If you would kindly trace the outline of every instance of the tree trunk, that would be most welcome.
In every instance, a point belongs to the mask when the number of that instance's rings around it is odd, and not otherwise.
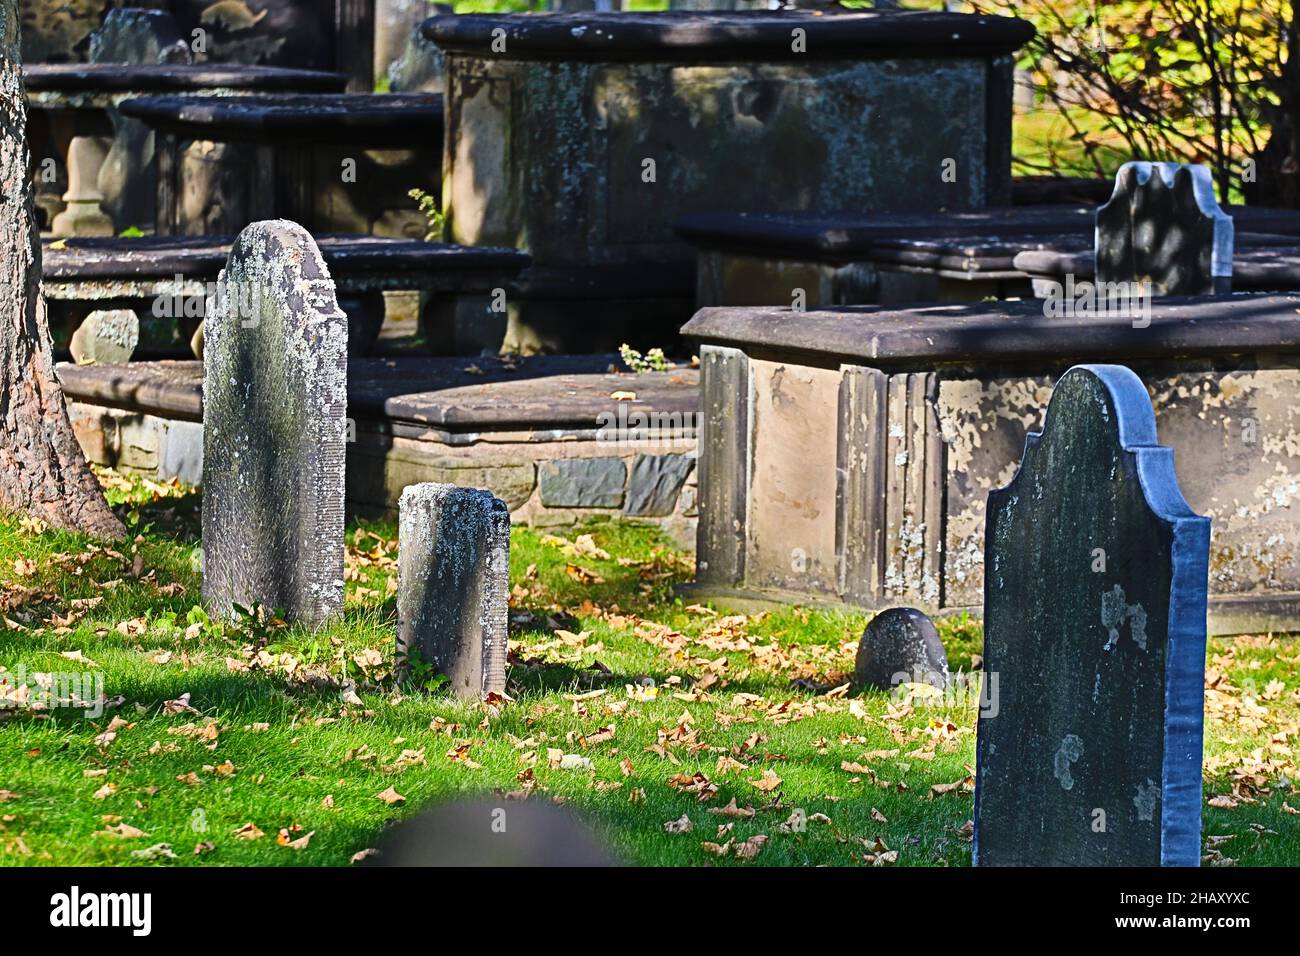
[[[116,539],[125,536],[125,529],[110,509],[74,435],[53,365],[52,346],[41,289],[41,246],[36,226],[25,139],[25,107],[16,0],[0,0],[0,508],[32,515],[55,527],[83,532],[99,538]]]

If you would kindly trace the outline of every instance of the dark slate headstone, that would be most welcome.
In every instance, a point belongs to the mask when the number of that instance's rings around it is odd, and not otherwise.
[[[620,458],[593,458],[589,459],[562,459],[539,462],[539,487],[542,504],[549,507],[617,508],[623,504],[627,467]]]
[[[1010,485],[989,494],[985,546],[984,671],[997,677],[998,697],[981,716],[978,728],[974,844],[975,865],[1195,865],[1199,862],[1202,785],[1202,729],[1210,520],[1193,513],[1178,490],[1172,449],[1158,446],[1152,405],[1139,377],[1120,365],[1083,365],[1070,369],[1055,386],[1042,432],[1029,434],[1021,467]]]
[[[872,618],[865,630],[859,644],[855,665],[855,681],[859,686],[890,690],[902,683],[925,683],[940,689],[946,688],[948,681],[948,667],[946,654],[936,628],[928,616],[918,610],[910,608],[890,608]]]
[[[334,286],[314,240],[302,227],[284,219],[251,224],[237,237],[218,285],[217,301],[204,327],[203,598],[211,613],[227,617],[236,603],[282,609],[293,619],[316,625],[338,610],[343,603],[344,492],[347,320],[337,305]]]
[[[1125,163],[1118,172],[1112,198],[1096,212],[1096,281],[1108,283],[1150,281],[1153,295],[1188,295],[1227,294],[1231,289],[1234,226],[1232,218],[1221,210],[1215,198],[1213,180],[1206,166],[1135,161]]]
[[[506,677],[510,515],[506,504],[487,491],[436,483],[421,483],[404,488],[399,503],[399,551],[397,656],[409,673],[421,663],[448,677],[452,689],[460,696],[475,701],[490,693],[504,694]]]
[[[694,459],[687,455],[638,455],[633,464],[624,513],[633,516],[670,516],[675,508],[680,490],[694,466]]]

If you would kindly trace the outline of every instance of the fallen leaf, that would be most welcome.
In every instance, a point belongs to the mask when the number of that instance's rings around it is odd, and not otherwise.
[[[687,833],[693,829],[692,823],[687,814],[683,814],[679,819],[666,822],[663,824],[663,828],[666,833],[674,834]]]

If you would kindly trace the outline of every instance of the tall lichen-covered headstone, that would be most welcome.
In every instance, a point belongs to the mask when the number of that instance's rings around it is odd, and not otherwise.
[[[453,690],[462,697],[477,700],[487,694],[505,692],[508,616],[508,572],[510,516],[506,504],[486,491],[436,483],[423,483],[405,487],[399,502],[398,658],[410,674],[429,667],[446,676]]]
[[[1231,289],[1234,229],[1232,218],[1221,210],[1215,198],[1212,175],[1206,166],[1135,161],[1125,163],[1117,173],[1114,191],[1109,201],[1098,209],[1096,220],[1096,278],[1098,283],[1149,281],[1155,295],[1227,294]]]
[[[253,223],[238,236],[218,284],[216,308],[205,329],[203,503],[204,600],[210,612],[227,617],[235,604],[285,610],[292,619],[314,624],[323,621],[342,606],[347,327],[347,319],[337,305],[333,283],[312,237],[298,224],[277,220]]]
[[[1121,366],[1087,365],[1070,369],[1055,386],[1042,432],[1029,434],[1021,467],[1010,485],[989,495],[985,555],[985,673],[998,675],[999,700],[978,726],[974,850],[975,865],[1196,865],[1199,859],[1204,674],[1210,521],[1193,513],[1178,490],[1172,449],[1158,446],[1153,409],[1144,386],[1133,372]]]

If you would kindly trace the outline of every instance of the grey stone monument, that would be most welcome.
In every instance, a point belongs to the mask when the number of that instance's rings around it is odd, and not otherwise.
[[[128,363],[139,341],[140,323],[136,313],[129,309],[97,311],[90,313],[72,335],[69,346],[73,360],[78,364],[93,364],[108,365]]]
[[[1153,295],[1228,294],[1231,290],[1234,227],[1232,218],[1219,209],[1209,168],[1204,166],[1136,161],[1123,164],[1117,174],[1114,191],[1109,201],[1097,210],[1095,245],[1097,283],[1150,281]]]
[[[205,327],[202,545],[204,558],[203,597],[209,612],[227,618],[236,604],[284,610],[292,619],[318,625],[340,608],[343,600],[343,554],[347,320],[337,304],[333,284],[314,240],[300,225],[283,220],[255,222],[238,235],[218,284],[216,302]]]
[[[504,693],[506,676],[510,513],[505,503],[486,491],[436,483],[422,483],[405,487],[399,502],[398,658],[409,671],[416,658],[447,676],[456,695],[476,701],[489,693]]]
[[[1154,412],[1145,388],[1133,371],[1115,365],[1084,365],[1071,368],[1055,385],[1042,432],[1029,434],[1019,471],[1008,486],[990,493],[985,541],[985,674],[998,676],[998,700],[979,717],[973,850],[975,865],[1195,866],[1199,862],[1202,789],[1202,731],[1210,520],[1193,514],[1177,487],[1173,450],[1157,444]]]
[[[860,641],[855,663],[855,681],[859,686],[891,690],[901,682],[926,683],[943,690],[948,684],[948,667],[946,654],[937,631],[931,619],[920,611],[912,608],[890,608],[873,617],[867,626]]]

